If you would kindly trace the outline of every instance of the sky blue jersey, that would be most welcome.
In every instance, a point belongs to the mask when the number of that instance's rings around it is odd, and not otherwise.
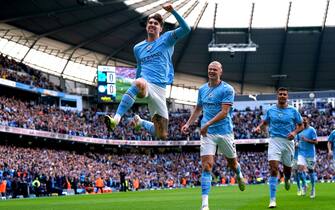
[[[303,140],[302,137],[304,137],[310,140],[318,141],[317,140],[317,136],[316,131],[313,127],[309,126],[306,128],[297,135],[297,139],[299,142],[298,148],[299,147],[298,151],[298,155],[301,155],[306,158],[314,158],[315,156],[316,151],[315,150],[315,145],[311,143],[309,143]]]
[[[335,148],[334,150],[335,146],[335,130],[333,130],[329,136],[328,139],[328,141],[332,143],[333,149],[333,158],[335,161]]]
[[[222,104],[228,104],[232,106],[234,98],[235,93],[233,87],[225,82],[221,81],[221,83],[214,87],[210,87],[208,83],[204,84],[199,88],[197,106],[202,107],[203,111],[203,117],[201,121],[201,127],[203,127],[206,123],[217,115],[222,109]],[[228,134],[233,132],[232,113],[232,107],[231,107],[229,112],[225,118],[208,127],[208,134],[217,134],[221,135]]]
[[[176,18],[180,26],[177,30],[168,31],[163,34],[157,39],[151,42],[145,40],[135,45],[133,49],[134,53],[137,63],[137,67],[136,78],[142,77],[147,81],[151,83],[155,84],[161,87],[165,88],[167,84],[172,84],[174,76],[174,69],[172,61],[172,57],[174,50],[174,46],[178,40],[190,32],[190,28],[182,17],[175,11],[171,12]]]
[[[271,137],[276,137],[287,138],[288,134],[296,129],[296,124],[301,124],[302,122],[302,118],[299,112],[292,106],[288,106],[284,108],[279,108],[276,103],[276,105],[272,105],[267,111],[264,117],[264,121],[268,123],[269,127],[269,132]]]

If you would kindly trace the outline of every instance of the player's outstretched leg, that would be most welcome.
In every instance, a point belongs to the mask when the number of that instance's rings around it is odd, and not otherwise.
[[[135,115],[133,119],[133,122],[135,131],[140,131],[140,130],[142,126],[142,120],[139,115]]]
[[[105,115],[104,118],[104,122],[106,126],[108,131],[110,131],[114,130],[118,123],[114,118],[108,115]]]
[[[238,186],[240,190],[240,191],[244,191],[245,189],[245,184],[246,186],[245,182],[241,169],[240,165],[237,160],[237,158],[231,158],[233,159],[227,158],[228,164],[231,169],[235,172],[237,178]]]
[[[166,139],[167,137],[167,119],[164,118],[156,114],[155,114],[153,118],[153,122],[141,119],[138,115],[135,115],[132,121],[134,125],[135,130],[139,131],[142,127],[152,135],[157,137],[161,139]]]
[[[122,116],[131,108],[135,101],[136,97],[136,96],[139,92],[139,90],[135,83],[126,91],[126,92],[123,96],[119,105],[116,112],[115,116],[112,118],[111,116],[107,115],[105,117],[105,123],[108,130],[110,131],[114,129],[116,129],[115,128],[119,122]]]
[[[134,126],[134,129],[137,131],[139,131],[142,127],[152,135],[154,136],[155,134],[155,128],[153,123],[149,121],[141,119],[139,115],[135,115],[132,122],[133,122]]]
[[[168,133],[168,119],[167,119],[163,117],[158,114],[154,114],[154,117],[153,115],[152,120],[154,125],[155,135],[159,138],[164,140],[167,139]]]

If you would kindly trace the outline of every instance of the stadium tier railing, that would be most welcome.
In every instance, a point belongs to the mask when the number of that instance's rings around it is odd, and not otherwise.
[[[75,136],[64,134],[37,130],[21,128],[6,126],[0,125],[0,132],[9,133],[20,135],[24,135],[37,137],[62,140],[79,142],[84,143],[100,144],[109,145],[118,145],[141,146],[200,146],[200,141],[198,140],[168,141],[170,140],[164,141],[148,141],[126,140],[117,140],[111,139],[93,138],[87,137]],[[260,138],[258,139],[236,139],[235,142],[237,144],[264,144],[268,143],[268,138]],[[318,137],[318,141],[327,141],[327,136],[321,136],[323,137]]]

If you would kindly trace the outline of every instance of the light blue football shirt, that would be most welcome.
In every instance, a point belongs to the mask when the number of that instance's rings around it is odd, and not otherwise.
[[[136,58],[137,62],[140,66],[141,70],[140,77],[144,78],[148,82],[164,87],[168,84],[170,84],[173,82],[174,70],[172,63],[172,57],[174,50],[174,44],[176,43],[176,39],[173,36],[173,31],[168,31],[152,42],[148,42],[145,40],[135,45],[134,50],[134,54]]]
[[[171,13],[174,15],[180,26],[175,30],[166,32],[157,39],[151,42],[145,40],[135,45],[133,49],[135,57],[137,61],[137,67],[136,78],[142,77],[147,81],[151,83],[155,84],[161,87],[165,88],[167,84],[172,84],[174,77],[174,69],[172,61],[172,57],[174,50],[174,46],[178,40],[182,38],[189,33],[191,29],[188,25],[183,17],[178,14],[174,9]]]
[[[235,92],[232,86],[222,81],[219,85],[214,87],[210,87],[208,83],[204,84],[199,88],[197,105],[203,108],[203,117],[201,121],[201,126],[203,126],[210,120],[216,116],[222,109],[222,104],[227,104],[231,105],[233,104]],[[221,135],[228,134],[233,132],[232,113],[232,106],[229,112],[225,118],[219,121],[212,125],[208,129],[208,134],[217,134]]]
[[[304,137],[310,140],[314,140],[317,141],[317,136],[316,132],[314,128],[310,126],[309,126],[306,128],[297,135],[297,138],[299,142],[298,148],[299,147],[298,152],[299,150],[298,155],[301,155],[306,158],[314,158],[315,156],[316,151],[315,150],[315,145],[311,143],[309,143],[303,140],[302,137]]]
[[[329,136],[328,139],[328,141],[332,143],[333,147],[333,158],[335,161],[335,149],[334,151],[335,145],[335,130],[333,130]]]
[[[276,103],[276,105],[272,105],[267,111],[264,117],[264,121],[268,122],[269,128],[269,132],[271,137],[276,137],[287,138],[288,134],[296,129],[296,124],[301,124],[302,122],[302,118],[299,112],[292,106],[288,106],[284,108],[279,108]]]

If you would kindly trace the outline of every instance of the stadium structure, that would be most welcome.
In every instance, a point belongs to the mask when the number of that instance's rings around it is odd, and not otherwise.
[[[197,100],[198,88],[207,81],[207,65],[215,59],[223,64],[223,80],[232,85],[236,91],[233,122],[238,154],[248,185],[267,183],[268,173],[266,152],[268,140],[268,133],[255,134],[251,131],[260,121],[266,109],[277,101],[276,94],[277,87],[287,87],[290,92],[290,104],[311,117],[312,125],[316,128],[319,142],[317,146],[318,159],[316,168],[319,182],[332,182],[335,173],[327,156],[327,138],[335,126],[335,0],[309,1],[296,0],[288,1],[177,0],[170,1],[191,27],[191,33],[175,45],[173,60],[175,71],[174,83],[168,87],[167,98],[170,115],[169,136],[167,141],[161,141],[143,130],[137,131],[130,126],[130,119],[135,113],[150,119],[145,100],[138,101],[126,115],[124,121],[112,132],[108,132],[101,117],[107,113],[114,114],[119,100],[101,104],[98,69],[108,67],[117,70],[116,95],[121,96],[134,78],[136,63],[133,53],[133,46],[146,38],[145,22],[149,15],[158,12],[165,18],[164,31],[178,27],[176,20],[161,7],[167,0],[24,0],[1,0],[0,27],[0,194],[3,199],[28,197],[85,194],[97,192],[97,180],[102,178],[105,192],[134,191],[147,191],[133,195],[120,193],[120,197],[106,197],[106,203],[96,204],[102,208],[106,206],[117,209],[136,209],[136,199],[142,200],[141,195],[146,195],[148,189],[172,189],[171,205],[178,209],[200,208],[195,198],[201,196],[197,189],[201,172],[199,152],[200,138],[199,124],[194,125],[190,134],[182,134],[180,128],[187,120]],[[213,170],[214,178],[213,185],[221,186],[234,185],[233,173],[226,168],[227,162],[220,155]],[[220,198],[215,198],[217,210],[225,207],[233,209],[258,209],[267,187],[250,187],[259,193],[257,205],[227,206],[227,201],[220,203]],[[145,206],[137,209],[169,209],[164,200],[156,197],[157,206],[150,206],[150,200],[140,204]],[[316,201],[305,206],[298,202],[299,207],[309,209],[323,205],[325,209],[332,209],[330,204]],[[190,205],[180,206],[183,191],[182,187],[193,197],[187,198]],[[8,209],[19,209],[13,201],[0,201],[0,205]],[[328,192],[333,184],[326,184],[320,188],[320,198]],[[287,209],[295,209],[294,199],[292,195],[287,200]],[[72,196],[76,206],[83,205],[81,196]],[[42,205],[54,205],[58,201],[46,200]],[[108,203],[113,199],[120,199],[121,204]],[[242,195],[243,199],[248,200],[248,196]],[[233,191],[227,186],[227,192]],[[170,197],[162,190],[164,196]],[[135,199],[132,207],[131,199]],[[27,207],[35,204],[27,203]],[[102,198],[91,196],[98,200]]]

